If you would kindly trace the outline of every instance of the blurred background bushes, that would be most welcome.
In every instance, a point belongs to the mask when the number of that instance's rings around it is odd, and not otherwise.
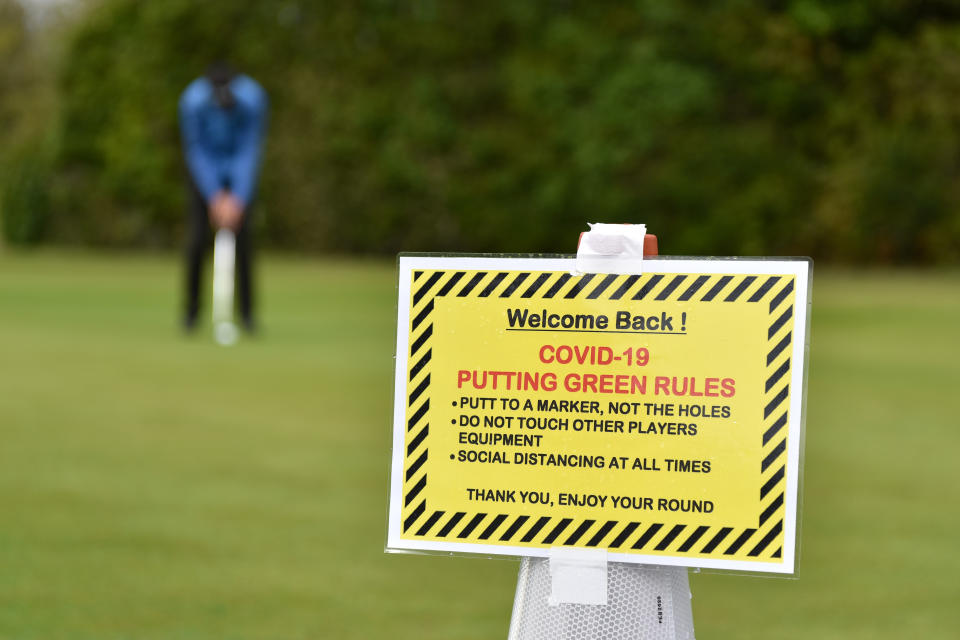
[[[586,221],[646,222],[671,254],[805,254],[841,262],[948,263],[960,256],[960,4],[930,0],[817,0],[749,2],[742,0],[553,1],[480,3],[458,0],[140,1],[120,0],[80,3],[54,26],[33,24],[13,0],[0,0],[0,204],[6,241],[164,248],[179,244],[186,193],[175,110],[179,92],[215,58],[226,58],[261,82],[271,96],[271,118],[258,207],[262,241],[272,247],[302,251],[392,253],[400,250],[569,251]]]

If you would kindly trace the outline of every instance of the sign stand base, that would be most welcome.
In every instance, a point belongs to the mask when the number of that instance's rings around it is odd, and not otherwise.
[[[508,640],[685,640],[695,638],[687,569],[683,567],[653,566],[612,562],[608,564],[608,605],[569,604],[549,605],[552,586],[549,558],[524,557],[521,562]]]

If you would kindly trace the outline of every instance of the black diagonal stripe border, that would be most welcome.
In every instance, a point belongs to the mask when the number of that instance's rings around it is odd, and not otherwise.
[[[581,277],[578,280],[570,289],[565,296],[566,299],[575,299],[589,284],[595,276],[595,274],[586,274]]]
[[[511,297],[524,281],[530,276],[530,272],[520,272],[514,279],[501,293],[499,297],[506,298]]]
[[[721,277],[701,299],[701,301],[706,302],[712,301],[734,277],[726,275]]]
[[[467,515],[466,512],[456,512],[437,534],[438,537],[446,537],[463,518]]]
[[[596,521],[588,519],[583,521],[567,539],[563,544],[567,546],[575,545],[580,539]]]
[[[604,278],[594,289],[591,293],[587,295],[587,299],[596,299],[612,285],[618,278],[618,274],[607,274]]]
[[[569,525],[573,520],[569,518],[563,518],[550,532],[543,541],[544,544],[552,544],[562,533]]]
[[[470,535],[486,517],[487,513],[476,513],[464,529],[456,536],[461,539],[467,539]]]
[[[749,553],[748,555],[752,557],[759,556],[765,548],[767,548],[774,539],[779,536],[783,529],[783,521],[781,520],[765,535]],[[779,549],[774,555],[774,557],[779,557]]]
[[[643,300],[656,286],[665,276],[661,274],[654,274],[649,279],[633,296],[633,300]]]
[[[551,518],[547,516],[539,518],[536,522],[521,539],[521,542],[528,543],[534,540],[537,535],[549,522]]]
[[[679,546],[678,551],[683,552],[689,551],[693,546],[710,528],[709,526],[700,526]]]
[[[419,326],[429,315],[432,311],[434,307],[433,299],[431,299],[423,308],[417,315],[413,320],[411,324],[411,331],[415,331]]]
[[[433,513],[424,523],[418,530],[416,535],[420,536],[424,536],[444,514],[444,511],[437,510]]]
[[[678,524],[673,527],[661,541],[655,546],[655,550],[660,551],[666,550],[669,546],[686,527],[686,525]]]
[[[550,277],[550,273],[546,272],[537,276],[537,277],[527,290],[522,294],[521,298],[531,298],[543,285]]]
[[[572,277],[569,273],[563,273],[557,279],[551,287],[544,293],[543,297],[547,299],[552,299]]]
[[[731,557],[749,548],[749,557],[780,558],[783,545],[772,544],[782,535],[784,500],[782,487],[771,501],[765,500],[785,479],[786,436],[766,452],[760,468],[766,478],[759,492],[765,507],[758,516],[758,528],[692,526],[681,523],[651,523],[604,521],[594,530],[597,521],[541,516],[455,512],[428,509],[426,500],[419,500],[427,484],[427,475],[422,472],[429,453],[426,444],[429,428],[431,342],[434,328],[430,320],[436,298],[449,296],[483,298],[495,295],[501,298],[550,298],[649,301],[739,302],[768,304],[772,320],[768,332],[769,350],[765,355],[764,391],[768,397],[762,414],[766,424],[762,443],[765,447],[782,433],[788,421],[790,358],[780,358],[791,346],[793,333],[790,328],[781,336],[781,330],[793,321],[794,278],[780,276],[655,274],[633,275],[536,272],[417,270],[413,275],[410,334],[417,333],[410,347],[406,466],[403,531],[416,528],[416,535],[424,536],[439,527],[432,537],[488,540],[495,537],[498,541],[566,545],[605,546],[611,549],[623,548],[638,533],[629,548],[633,550],[692,552],[708,556],[716,553]],[[760,531],[769,522],[776,523],[767,530]]]
[[[496,275],[479,294],[479,297],[487,297],[491,295],[505,278],[506,278],[507,274],[503,272],[501,272],[496,274]]]
[[[641,275],[631,275],[626,277],[622,283],[614,292],[610,297],[611,300],[620,300],[633,285],[640,279]]]
[[[753,282],[757,278],[754,276],[748,276],[741,281],[724,299],[725,302],[735,302],[742,294]]]
[[[629,522],[617,536],[611,544],[609,548],[618,548],[622,546],[636,529],[642,524],[638,522]]]
[[[663,526],[663,523],[655,523],[650,526],[632,546],[633,549],[643,549],[644,547]]]
[[[491,523],[486,527],[479,537],[482,540],[488,540],[499,527],[508,517],[506,514],[500,514],[495,516]]]
[[[585,545],[589,547],[594,547],[598,546],[612,529],[617,525],[617,521],[606,521],[590,539]]]
[[[500,537],[500,541],[510,541],[520,528],[529,520],[530,516],[526,515],[519,515],[516,519]]]
[[[756,302],[765,296],[776,283],[780,280],[781,276],[771,276],[754,292],[748,300],[748,302]]]
[[[450,278],[441,288],[437,293],[437,297],[446,297],[449,293],[464,276],[466,272],[459,271],[452,274]]]
[[[682,274],[674,277],[669,284],[665,286],[662,291],[656,295],[655,300],[660,301],[667,300],[674,291],[683,283],[687,276]]]
[[[687,301],[694,296],[711,277],[706,275],[701,275],[679,296],[678,301]]]

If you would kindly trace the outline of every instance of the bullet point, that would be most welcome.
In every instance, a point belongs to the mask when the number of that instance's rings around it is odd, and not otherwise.
[[[452,406],[456,407],[458,402],[454,401],[452,402]]]
[[[457,420],[453,419],[451,420],[451,424],[455,425]]]
[[[453,454],[451,454],[450,457],[451,460],[454,460],[455,459],[455,455]]]

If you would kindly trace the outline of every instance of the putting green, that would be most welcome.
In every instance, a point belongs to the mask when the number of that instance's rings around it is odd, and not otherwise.
[[[0,261],[0,638],[32,639],[209,638],[505,638],[517,569],[516,561],[384,555],[391,408],[395,291],[393,263],[265,257],[260,268],[263,334],[226,349],[214,343],[209,325],[187,338],[176,327],[181,268],[175,257],[55,252],[3,253]],[[692,576],[696,628],[702,638],[953,638],[960,625],[960,555],[955,548],[960,522],[960,431],[956,427],[956,386],[960,378],[960,273],[816,273],[814,287],[800,580],[704,575]]]

